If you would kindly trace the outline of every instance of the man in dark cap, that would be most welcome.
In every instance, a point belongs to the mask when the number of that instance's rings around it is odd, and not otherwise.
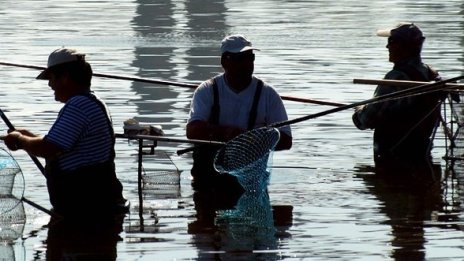
[[[431,160],[431,152],[433,139],[432,134],[438,123],[440,114],[441,95],[433,94],[426,94],[371,104],[356,108],[353,118],[354,125],[360,129],[374,129],[374,158],[376,165],[387,165],[393,162],[395,163],[414,164],[418,165]],[[400,23],[396,28],[384,30],[379,30],[376,35],[388,38],[389,61],[394,64],[393,69],[385,75],[385,79],[398,80],[427,81],[439,80],[439,74],[421,61],[422,46],[425,39],[421,30],[414,23]],[[374,96],[379,96],[399,91],[405,87],[381,85],[376,88]]]
[[[85,54],[80,53],[73,49],[59,48],[49,55],[47,67],[37,78],[47,80],[49,85],[54,92],[55,100],[64,104],[54,124],[45,136],[35,135],[26,130],[11,131],[5,138],[5,144],[12,150],[23,149],[32,155],[46,158],[46,168],[45,173],[50,200],[55,212],[69,220],[77,217],[92,216],[109,216],[125,210],[124,205],[125,200],[122,195],[122,186],[116,176],[115,171],[114,133],[110,116],[105,104],[90,90],[92,74],[91,66],[85,59]]]

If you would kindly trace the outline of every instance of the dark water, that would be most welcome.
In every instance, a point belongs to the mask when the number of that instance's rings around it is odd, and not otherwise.
[[[416,190],[373,178],[371,154],[371,131],[358,131],[351,122],[351,109],[293,125],[294,145],[291,151],[274,153],[269,196],[243,197],[243,211],[252,203],[254,211],[247,212],[252,224],[240,228],[223,212],[218,213],[216,230],[198,222],[190,179],[191,154],[176,155],[175,151],[188,145],[175,143],[159,143],[156,158],[147,155],[144,165],[146,175],[156,180],[167,179],[165,173],[180,172],[179,185],[146,185],[142,199],[143,211],[139,213],[140,202],[137,187],[137,145],[123,140],[117,142],[117,158],[118,175],[123,182],[125,195],[132,203],[131,215],[124,220],[119,238],[105,234],[92,241],[83,240],[89,236],[76,230],[51,231],[46,227],[50,216],[25,204],[27,221],[20,238],[0,249],[10,257],[12,253],[19,260],[43,260],[48,252],[66,249],[71,253],[91,252],[92,248],[78,248],[83,241],[120,260],[192,260],[201,259],[248,260],[409,260],[463,260],[462,172],[457,171],[454,178],[446,175],[444,142],[437,138],[434,155],[446,179],[436,187]],[[369,99],[375,86],[352,84],[354,78],[380,79],[390,68],[385,39],[374,36],[377,29],[391,26],[400,21],[412,21],[420,25],[427,37],[422,57],[446,78],[462,74],[464,25],[462,1],[421,2],[375,0],[366,2],[346,0],[340,1],[184,1],[178,0],[132,1],[2,1],[0,8],[0,61],[44,66],[49,52],[61,46],[73,47],[87,53],[95,72],[151,78],[187,83],[198,83],[221,72],[219,61],[219,42],[228,33],[246,34],[261,51],[257,53],[255,73],[270,83],[283,95],[346,103]],[[161,125],[167,136],[183,138],[192,89],[118,80],[95,77],[92,88],[106,101],[112,113],[116,132],[122,132],[123,122],[130,118]],[[45,134],[62,104],[55,103],[46,82],[35,80],[36,70],[2,66],[0,70],[0,105],[14,125]],[[49,209],[44,179],[26,154],[16,151],[15,156],[23,171],[26,183],[25,196]],[[332,108],[327,106],[285,101],[291,119]],[[273,208],[285,222],[271,227],[269,210]],[[290,224],[286,215],[291,210]]]

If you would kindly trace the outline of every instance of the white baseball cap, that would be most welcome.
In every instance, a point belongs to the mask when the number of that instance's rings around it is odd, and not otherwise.
[[[232,53],[238,53],[250,50],[259,50],[259,49],[252,47],[252,43],[242,35],[236,34],[238,35],[231,35],[227,36],[222,40],[221,47],[221,53],[229,52]]]
[[[85,54],[77,52],[75,49],[71,49],[65,48],[64,47],[55,50],[49,55],[47,64],[47,68],[39,74],[36,78],[37,79],[49,79],[50,70],[54,67],[60,65],[71,62],[80,61],[85,61]]]

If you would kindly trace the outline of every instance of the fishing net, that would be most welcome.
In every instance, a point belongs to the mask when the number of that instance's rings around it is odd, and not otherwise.
[[[246,191],[261,191],[266,189],[269,179],[270,173],[267,167],[273,151],[279,140],[280,136],[278,129],[274,128],[259,128],[247,132],[238,136],[230,141],[217,152],[214,162],[214,166],[217,171],[221,173],[228,173],[237,177],[238,181]]]
[[[0,242],[3,242],[4,247],[0,248],[0,257],[9,256],[10,248],[6,242],[11,242],[19,238],[23,233],[26,217],[22,200],[25,188],[24,179],[21,169],[14,158],[7,151],[0,147]],[[12,259],[4,259],[8,261]]]
[[[275,236],[276,230],[274,223],[272,208],[270,204],[269,196],[267,192],[245,192],[241,197],[234,209],[219,210],[215,222],[218,228],[221,239],[222,245],[225,250],[242,251],[265,250],[276,249],[277,245],[277,240]]]
[[[4,149],[0,147],[0,215],[4,214],[15,208],[20,203],[24,193],[25,186],[24,182],[24,178],[21,170],[15,159]]]

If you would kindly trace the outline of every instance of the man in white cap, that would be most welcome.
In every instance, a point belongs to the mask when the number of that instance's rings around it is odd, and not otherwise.
[[[46,159],[46,169],[45,173],[51,203],[55,212],[69,219],[83,216],[112,215],[122,210],[121,206],[125,201],[122,195],[122,186],[116,176],[114,161],[115,154],[114,149],[115,139],[111,119],[105,104],[90,90],[92,74],[91,65],[85,61],[85,55],[72,49],[61,48],[52,52],[48,59],[48,67],[36,78],[47,80],[49,85],[54,92],[55,100],[65,103],[58,116],[48,133],[44,136],[35,135],[26,130],[11,131],[5,138],[5,144],[12,150],[22,149],[33,155]]]
[[[191,139],[213,140],[226,142],[240,134],[249,130],[269,125],[273,123],[288,120],[286,111],[282,101],[275,89],[253,75],[255,55],[253,51],[258,49],[254,48],[251,42],[242,35],[229,35],[222,40],[221,51],[221,64],[225,72],[202,83],[195,91],[191,104],[190,116],[186,128],[187,137]],[[228,175],[218,175],[213,166],[213,161],[217,148],[204,147],[194,151],[193,156],[194,161],[192,172],[194,188],[208,186],[221,182],[220,180],[226,180]],[[279,129],[281,134],[280,140],[275,149],[279,150],[291,149],[292,144],[292,138],[290,126],[286,126]],[[234,181],[224,181],[229,184]]]
[[[413,166],[422,165],[426,166],[425,162],[430,162],[432,145],[433,140],[431,136],[439,121],[440,113],[440,106],[443,94],[427,94],[371,104],[356,108],[353,118],[354,125],[360,129],[374,129],[374,159],[377,166],[387,166],[393,163]],[[427,81],[439,80],[438,73],[422,62],[421,55],[422,46],[425,38],[421,30],[414,23],[401,23],[392,29],[379,30],[376,35],[388,38],[389,61],[394,64],[393,69],[386,74],[384,78],[395,80]],[[374,96],[379,96],[398,91],[405,87],[379,85],[375,91]]]

